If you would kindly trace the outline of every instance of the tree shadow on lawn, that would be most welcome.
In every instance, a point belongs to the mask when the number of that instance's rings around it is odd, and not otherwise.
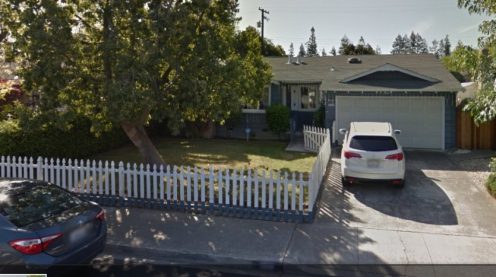
[[[241,140],[211,139],[158,138],[154,140],[155,145],[165,161],[171,165],[176,165],[193,166],[198,165],[203,167],[211,164],[217,167],[246,168],[270,169],[279,170],[292,168],[292,171],[310,171],[314,155],[303,153],[291,153],[284,151],[286,143],[278,141],[252,141],[248,142]],[[113,150],[96,156],[98,158],[117,160],[122,160],[125,162],[142,162],[142,159],[137,150],[134,146],[130,145],[122,148]]]

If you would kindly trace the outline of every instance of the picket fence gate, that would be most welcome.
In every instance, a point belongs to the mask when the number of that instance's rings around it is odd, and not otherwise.
[[[330,137],[327,129],[327,137],[323,141],[313,166],[311,173],[293,173],[248,169],[204,168],[185,166],[157,165],[88,160],[21,157],[0,156],[0,177],[36,179],[46,181],[78,194],[82,198],[108,206],[125,206],[151,208],[187,210],[247,218],[287,221],[312,222],[315,211],[315,204],[330,155]]]
[[[320,150],[326,139],[330,134],[329,129],[311,126],[305,125],[303,126],[304,142],[304,149],[308,151],[317,152],[317,154]]]

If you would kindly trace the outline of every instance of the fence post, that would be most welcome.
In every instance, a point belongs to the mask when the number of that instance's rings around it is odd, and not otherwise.
[[[163,204],[164,196],[164,168],[162,163],[159,168],[159,172],[160,172],[159,176],[160,180],[159,184],[160,186],[160,195],[159,199],[163,201],[160,202]]]
[[[124,165],[122,161],[120,161],[118,167],[118,182],[119,192],[119,196],[124,196]]]
[[[212,166],[210,166],[209,173],[209,201],[210,207],[208,208],[213,209],[214,207],[214,171]]]
[[[312,212],[314,203],[313,204],[314,200],[313,198],[314,192],[314,186],[313,173],[311,173],[308,182],[308,211],[311,212]]]
[[[37,162],[36,179],[38,180],[42,180],[44,179],[43,174],[43,161],[42,157],[38,157]]]

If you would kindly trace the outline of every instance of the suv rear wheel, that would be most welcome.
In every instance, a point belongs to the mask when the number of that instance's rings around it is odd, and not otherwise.
[[[350,186],[350,182],[348,181],[343,177],[341,177],[341,182],[344,188],[345,187]]]

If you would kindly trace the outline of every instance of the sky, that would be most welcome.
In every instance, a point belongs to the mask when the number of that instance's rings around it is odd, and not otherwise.
[[[259,7],[268,10],[269,21],[265,23],[265,37],[270,39],[276,44],[280,44],[287,51],[292,41],[296,52],[299,48],[300,44],[308,41],[310,34],[310,29],[314,26],[319,53],[324,47],[328,53],[333,46],[338,50],[341,38],[345,35],[356,45],[361,35],[374,49],[378,45],[384,54],[390,53],[394,38],[399,34],[410,34],[413,30],[423,36],[430,45],[434,39],[440,40],[448,34],[453,48],[460,39],[465,44],[476,46],[479,35],[478,26],[487,17],[479,15],[470,15],[466,9],[457,8],[457,0],[239,0],[239,16],[242,18],[237,27],[242,30],[249,26],[255,26],[261,17]]]

